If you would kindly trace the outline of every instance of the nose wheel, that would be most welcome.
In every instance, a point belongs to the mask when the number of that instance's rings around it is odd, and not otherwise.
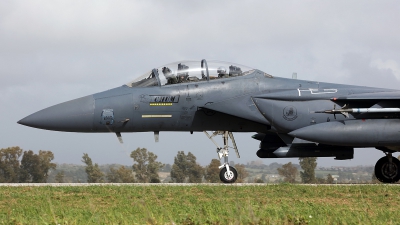
[[[392,156],[392,153],[385,153],[388,155],[378,160],[375,166],[375,175],[378,180],[384,183],[394,183],[399,181],[400,179],[400,161],[396,158]]]
[[[219,159],[224,158],[224,163],[219,167],[220,171],[220,180],[225,183],[234,183],[237,179],[238,175],[236,170],[234,167],[230,166],[229,165],[228,157],[229,153],[229,148],[233,148],[235,151],[238,158],[240,158],[240,156],[233,136],[232,132],[226,131],[216,131],[211,135],[209,135],[207,131],[203,131],[209,139],[217,146],[217,152]],[[222,135],[224,146],[221,148],[213,138],[214,137],[218,135]],[[233,147],[229,147],[228,144],[228,139],[232,139],[231,140]]]
[[[222,166],[224,167],[220,170],[220,180],[225,183],[234,183],[236,180],[238,176],[237,172],[235,168],[231,166],[229,166],[229,172],[226,166]]]

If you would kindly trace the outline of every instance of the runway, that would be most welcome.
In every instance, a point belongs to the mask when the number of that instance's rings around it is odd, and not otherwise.
[[[0,187],[73,187],[96,186],[271,186],[286,185],[284,184],[280,184],[258,183],[236,183],[232,184],[214,183],[0,183]],[[306,186],[374,186],[378,185],[393,186],[399,186],[399,184],[289,184],[287,185]]]

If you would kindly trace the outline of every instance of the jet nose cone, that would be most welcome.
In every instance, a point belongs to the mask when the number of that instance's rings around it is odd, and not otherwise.
[[[92,95],[80,98],[49,107],[32,114],[18,121],[18,123],[24,125],[36,128],[59,131],[84,132],[90,132],[93,127],[94,99]]]

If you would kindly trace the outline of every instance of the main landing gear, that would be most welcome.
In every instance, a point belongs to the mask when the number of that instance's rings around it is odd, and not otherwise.
[[[389,153],[385,152],[386,156],[378,160],[375,166],[375,175],[378,180],[384,183],[394,183],[399,181],[400,179],[400,161],[396,158],[391,155],[393,154],[389,152]]]
[[[226,131],[216,131],[211,135],[209,135],[207,131],[203,131],[209,139],[217,146],[217,152],[219,159],[224,158],[224,164],[219,167],[220,171],[220,178],[222,182],[227,183],[234,183],[236,180],[238,176],[237,172],[235,168],[229,165],[228,157],[229,153],[228,139],[230,138],[234,149],[238,158],[240,158],[240,156],[233,136],[232,132]],[[222,148],[217,144],[213,138],[214,137],[218,135],[222,135],[223,139],[224,145]]]

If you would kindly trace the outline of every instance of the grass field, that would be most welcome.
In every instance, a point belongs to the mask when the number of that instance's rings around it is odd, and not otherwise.
[[[400,224],[400,186],[377,185],[329,186],[309,186],[282,184],[278,185],[254,186],[221,185],[217,186],[106,186],[68,187],[0,187],[0,223],[5,224]]]

